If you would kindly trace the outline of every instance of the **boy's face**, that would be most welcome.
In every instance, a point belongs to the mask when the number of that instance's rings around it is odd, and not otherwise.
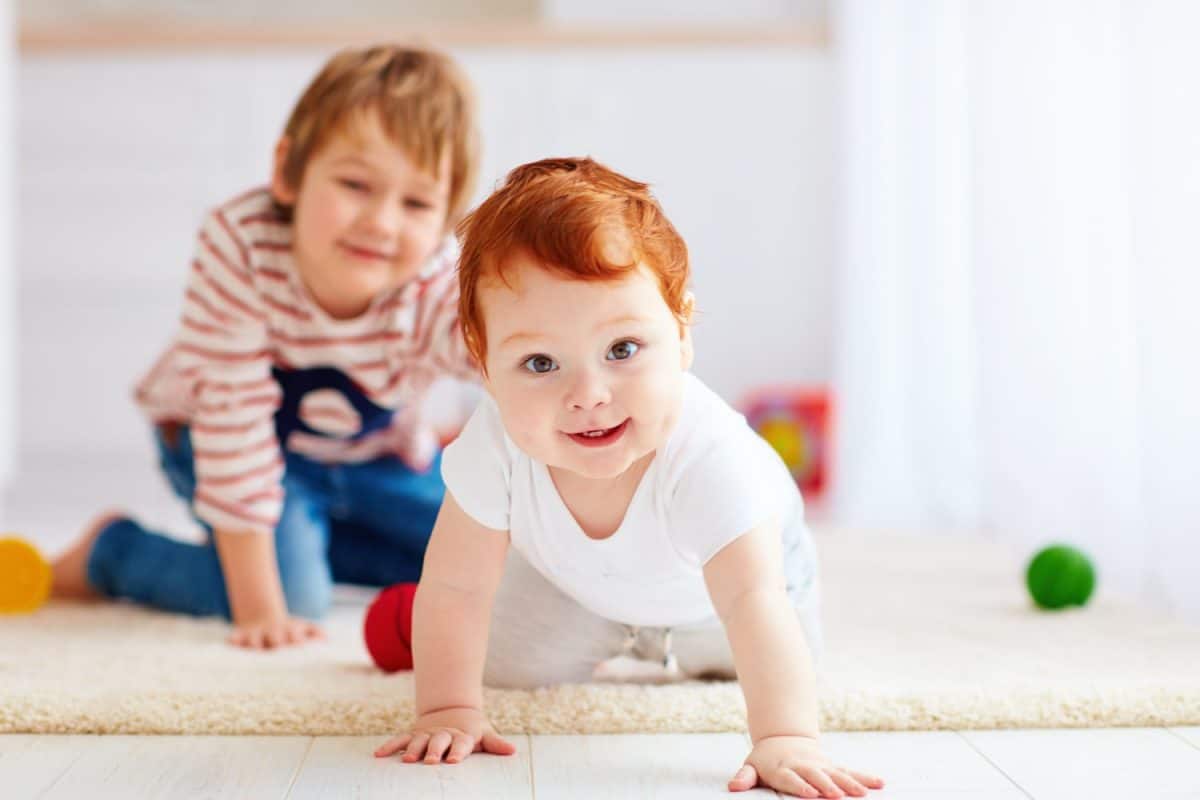
[[[497,403],[508,434],[525,453],[547,465],[597,479],[616,477],[664,444],[678,415],[684,374],[692,360],[690,335],[669,309],[652,274],[644,266],[617,282],[601,283],[573,280],[548,271],[528,255],[516,254],[509,261],[505,274],[509,287],[494,279],[480,284],[479,297],[488,342],[486,387]]]
[[[293,206],[294,232],[293,252],[301,278],[317,303],[334,318],[351,318],[364,312],[374,297],[413,278],[438,247],[446,230],[450,169],[442,168],[440,179],[416,166],[406,152],[389,139],[376,114],[366,114],[329,139],[310,159],[297,191],[285,185],[279,170],[287,144],[281,141],[273,190],[277,200]]]

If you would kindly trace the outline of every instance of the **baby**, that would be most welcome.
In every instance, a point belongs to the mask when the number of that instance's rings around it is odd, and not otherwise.
[[[513,753],[484,716],[481,686],[531,687],[592,680],[598,665],[622,654],[658,661],[667,675],[738,677],[744,693],[753,748],[728,788],[743,791],[758,784],[803,797],[861,795],[883,783],[870,775],[832,765],[820,746],[812,650],[820,648],[816,559],[798,490],[780,459],[727,404],[688,371],[693,359],[688,249],[645,186],[588,159],[551,159],[522,166],[460,226],[460,316],[466,341],[482,370],[486,396],[456,441],[447,448],[442,465],[447,490],[427,552],[413,619],[417,719],[409,731],[378,748],[380,758],[402,751],[404,761],[458,762],[473,752]]]

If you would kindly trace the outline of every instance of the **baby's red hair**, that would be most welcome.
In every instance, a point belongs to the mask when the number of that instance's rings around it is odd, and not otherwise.
[[[548,270],[573,279],[588,281],[615,281],[642,265],[656,275],[665,303],[684,326],[690,313],[686,292],[690,270],[687,246],[645,184],[634,181],[588,158],[551,158],[519,166],[509,173],[504,183],[457,227],[462,246],[459,268],[461,326],[468,349],[481,367],[485,364],[487,342],[478,292],[479,280],[496,275],[503,282],[507,262],[514,253],[523,250]]]

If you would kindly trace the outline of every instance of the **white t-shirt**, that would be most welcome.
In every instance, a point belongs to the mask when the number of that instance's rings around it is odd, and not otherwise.
[[[745,419],[691,373],[685,378],[680,416],[664,447],[653,458],[635,492],[620,527],[608,539],[591,539],[583,532],[561,498],[545,464],[529,458],[505,433],[496,403],[486,394],[459,436],[443,453],[442,471],[447,488],[464,511],[484,527],[510,531],[512,545],[549,581],[593,613],[632,626],[676,626],[712,619],[715,614],[701,571],[705,563],[728,543],[772,518],[782,523],[785,551],[811,559],[813,552],[803,520],[803,504],[797,486],[776,452],[747,425]],[[816,564],[800,564],[799,570],[812,575]]]

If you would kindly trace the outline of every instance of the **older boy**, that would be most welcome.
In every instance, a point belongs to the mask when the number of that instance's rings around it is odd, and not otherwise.
[[[340,52],[323,67],[297,103],[276,148],[272,184],[238,196],[209,213],[199,233],[179,327],[166,351],[137,387],[137,401],[154,424],[164,473],[211,535],[199,546],[165,537],[122,515],[104,515],[54,564],[55,592],[66,597],[94,594],[131,600],[170,611],[232,618],[232,643],[253,648],[292,644],[321,635],[314,622],[327,609],[333,580],[376,585],[416,580],[442,493],[436,434],[418,412],[426,390],[438,376],[474,374],[457,328],[454,225],[464,213],[479,160],[475,108],[467,79],[447,56],[424,50],[381,46]]]

